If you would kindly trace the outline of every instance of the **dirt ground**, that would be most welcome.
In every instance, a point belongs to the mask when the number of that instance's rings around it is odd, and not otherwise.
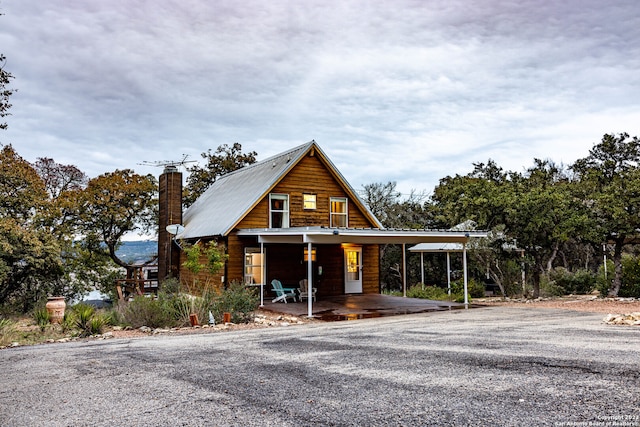
[[[474,299],[473,303],[482,306],[500,306],[525,309],[532,308],[540,308],[561,309],[596,313],[609,314],[627,314],[640,311],[640,299],[622,298],[600,298],[590,295],[570,296],[533,300],[502,299],[498,297]],[[258,309],[256,313],[256,321],[245,324],[201,325],[203,326],[165,329],[149,329],[145,330],[135,329],[107,328],[103,335],[87,339],[130,338],[135,338],[161,334],[177,335],[194,334],[221,333],[231,331],[281,327],[290,327],[296,325],[322,321],[305,317],[297,317]],[[31,331],[36,336],[35,332],[38,328],[31,319],[26,318],[18,323],[18,330],[25,332]],[[43,342],[54,342],[74,341],[79,338],[66,338],[60,334],[56,334],[49,337],[42,337]]]
[[[540,308],[561,309],[608,314],[626,314],[634,312],[640,312],[640,299],[618,298],[598,298],[591,295],[571,296],[532,300],[504,300],[500,298],[492,298],[474,299],[474,304],[485,306],[505,306],[525,309],[530,308]],[[191,334],[206,333],[288,326],[321,321],[304,317],[293,317],[262,310],[257,310],[256,315],[263,320],[259,323],[217,325],[213,327],[190,327],[167,330],[156,331],[156,333],[185,334]],[[150,333],[137,330],[121,330],[112,332],[113,338],[122,338],[149,335]]]
[[[523,308],[541,308],[564,309],[578,311],[608,314],[626,314],[634,312],[640,312],[640,299],[626,298],[600,298],[590,295],[580,295],[578,296],[570,296],[533,300],[503,300],[499,298],[492,298],[476,299],[472,302],[482,305],[499,306],[505,306]]]

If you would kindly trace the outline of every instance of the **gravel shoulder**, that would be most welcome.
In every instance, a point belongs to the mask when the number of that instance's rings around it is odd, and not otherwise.
[[[480,308],[341,322],[312,322],[288,327],[230,330],[226,333],[160,334],[142,339],[128,338],[11,348],[0,351],[0,426],[29,426],[134,425],[138,426],[209,425],[275,426],[450,425],[547,425],[640,425],[640,328],[603,324],[601,312],[547,308],[515,303]]]

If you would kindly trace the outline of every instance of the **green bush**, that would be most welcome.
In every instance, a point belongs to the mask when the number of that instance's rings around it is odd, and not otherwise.
[[[540,297],[547,297],[562,296],[566,294],[565,289],[561,286],[557,285],[554,281],[550,280],[546,276],[542,276],[540,283]]]
[[[165,299],[142,296],[137,296],[131,301],[118,303],[117,308],[118,313],[124,324],[129,325],[134,328],[138,328],[142,326],[146,326],[151,328],[168,327],[176,326],[175,312],[173,306]]]
[[[618,294],[621,297],[640,297],[640,257],[630,256],[623,256],[622,263],[622,285]]]
[[[447,290],[444,289],[437,286],[426,286],[419,282],[418,284],[411,287],[407,291],[407,297],[411,298],[415,298],[435,300],[448,300],[449,296]]]
[[[76,325],[76,321],[75,312],[72,310],[66,310],[64,314],[63,318],[60,324],[61,326],[62,332],[65,333],[69,332],[74,329]]]
[[[38,308],[33,311],[33,317],[36,323],[39,327],[42,333],[49,326],[51,317],[49,313],[46,308]]]
[[[484,297],[484,284],[470,277],[467,282],[468,300],[470,303],[473,297],[480,298]],[[452,292],[452,296],[454,296],[454,301],[459,302],[464,302],[464,280],[462,279],[451,282]]]
[[[640,297],[640,258],[630,255],[623,255],[622,260],[622,282],[618,296],[623,297]],[[596,286],[601,296],[607,296],[615,275],[614,268],[614,264],[612,260],[607,260],[607,279],[604,278],[604,269],[602,266],[599,268],[596,280]]]
[[[228,288],[221,292],[211,310],[217,322],[222,320],[222,313],[227,312],[231,313],[231,321],[234,323],[243,323],[249,321],[253,312],[255,311],[259,303],[259,297],[255,289],[247,287],[239,281],[232,281]]]
[[[451,295],[448,294],[448,290],[437,286],[426,286],[420,283],[411,287],[407,291],[407,297],[444,301],[452,301],[462,303],[464,303],[463,283],[458,284],[454,281],[452,284],[452,291]],[[467,301],[471,302],[471,296],[469,296]]]
[[[587,294],[593,291],[596,285],[596,276],[590,271],[583,269],[578,270],[573,273],[562,267],[556,267],[549,273],[549,282],[562,289],[562,293],[558,294],[559,290],[554,288],[554,295],[575,294]]]
[[[107,320],[106,316],[99,314],[95,314],[97,315],[92,316],[88,323],[87,328],[87,333],[90,335],[95,335],[102,334],[105,326],[107,325]]]

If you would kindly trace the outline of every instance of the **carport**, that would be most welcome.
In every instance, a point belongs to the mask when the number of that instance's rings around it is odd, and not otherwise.
[[[420,253],[421,259],[421,280],[423,284],[425,283],[424,272],[424,253],[446,253],[447,279],[447,284],[448,294],[451,295],[451,270],[450,253],[463,253],[463,265],[465,289],[465,303],[467,303],[467,291],[466,287],[467,283],[466,271],[467,273],[466,252],[466,245],[462,243],[422,243],[409,248],[409,252],[415,252]]]
[[[238,236],[248,236],[257,237],[263,255],[265,244],[306,244],[308,253],[312,253],[314,244],[338,244],[342,245],[357,244],[401,244],[403,251],[403,294],[406,298],[407,285],[406,270],[406,244],[416,245],[422,243],[456,243],[463,246],[463,258],[465,301],[465,305],[468,305],[467,290],[466,246],[470,238],[486,237],[486,232],[458,230],[440,230],[388,229],[365,229],[314,227],[291,227],[283,228],[243,229],[238,231]],[[307,259],[307,279],[311,289],[313,286],[313,266],[311,257]],[[307,317],[313,317],[313,303],[312,298],[308,298],[307,309]],[[261,307],[264,307],[264,283],[260,285],[261,293]]]

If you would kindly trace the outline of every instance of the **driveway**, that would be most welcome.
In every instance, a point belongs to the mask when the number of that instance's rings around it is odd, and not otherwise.
[[[138,339],[77,342],[0,350],[0,426],[177,426],[351,426],[480,425],[485,426],[640,425],[640,328],[604,325],[601,320],[604,315],[560,310],[495,307],[437,312],[339,322],[317,323],[268,329],[179,336],[156,336]]]

